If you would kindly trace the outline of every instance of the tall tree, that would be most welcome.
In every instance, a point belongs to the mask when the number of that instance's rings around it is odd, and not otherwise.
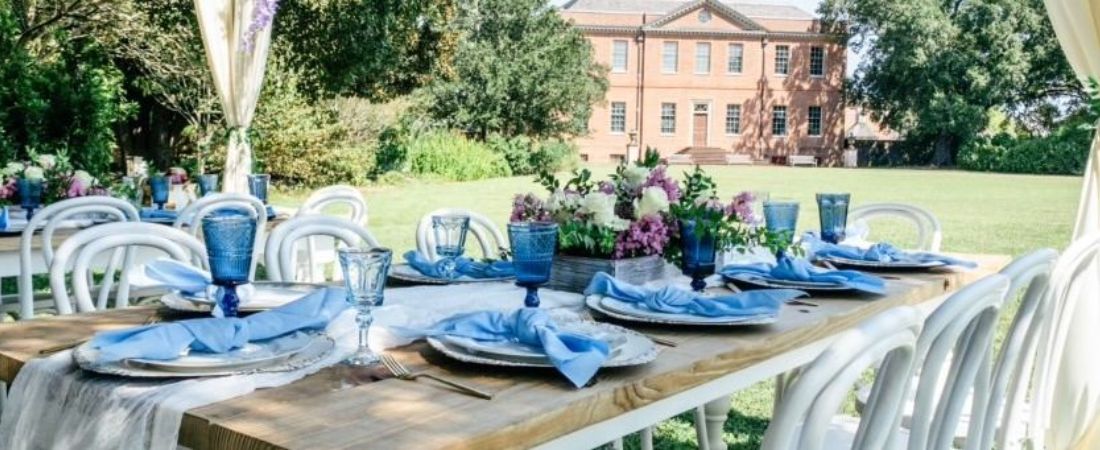
[[[451,80],[431,84],[424,107],[432,117],[452,127],[473,132],[483,139],[491,133],[540,137],[562,137],[585,134],[594,103],[603,100],[607,88],[606,68],[596,63],[587,39],[543,0],[469,0],[461,3],[458,24],[460,35],[454,62],[454,75]]]
[[[1083,91],[1061,53],[1041,0],[912,0],[901,2],[894,0],[825,0],[821,9],[826,25],[848,34],[850,47],[866,55],[851,81],[850,93],[855,101],[868,107],[878,119],[895,129],[904,132],[909,145],[932,147],[934,165],[952,165],[959,149],[984,129],[994,108],[1021,115],[1036,111],[1035,105],[1068,96],[1075,101],[1083,99]]]

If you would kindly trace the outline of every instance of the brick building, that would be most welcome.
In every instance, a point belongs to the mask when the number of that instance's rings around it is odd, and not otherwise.
[[[590,135],[577,140],[583,156],[594,163],[624,159],[632,137],[642,149],[652,145],[667,157],[709,162],[780,161],[791,155],[815,155],[822,164],[835,164],[840,160],[845,130],[843,88],[846,50],[840,38],[820,32],[820,24],[811,14],[794,6],[726,3],[715,0],[572,0],[561,8],[562,15],[573,22],[591,41],[598,61],[610,68],[607,101],[596,108],[589,123]]]

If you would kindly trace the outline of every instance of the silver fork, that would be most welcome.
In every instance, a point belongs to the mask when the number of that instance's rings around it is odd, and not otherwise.
[[[382,354],[380,358],[384,366],[398,379],[413,381],[421,377],[429,378],[462,391],[471,395],[488,400],[492,399],[492,394],[465,384],[426,372],[410,372],[404,365],[388,354]]]

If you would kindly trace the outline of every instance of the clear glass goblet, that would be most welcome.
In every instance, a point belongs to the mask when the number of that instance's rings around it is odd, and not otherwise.
[[[469,228],[470,217],[462,215],[447,215],[443,216],[432,216],[433,231],[435,239],[435,253],[442,258],[437,264],[440,275],[447,279],[453,279],[458,276],[455,258],[462,256],[464,252],[465,242]]]
[[[357,352],[343,362],[349,366],[364,366],[378,363],[379,357],[369,349],[369,328],[372,321],[372,309],[383,303],[385,282],[392,259],[392,251],[384,248],[343,248],[337,251],[343,273],[348,302],[356,309],[359,335]]]

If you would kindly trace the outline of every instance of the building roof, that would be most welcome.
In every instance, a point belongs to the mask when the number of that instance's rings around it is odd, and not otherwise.
[[[579,12],[606,12],[666,14],[692,1],[690,0],[571,0],[563,6],[564,10]],[[779,4],[759,4],[728,2],[722,3],[748,17],[761,18],[799,20],[814,20],[814,15],[795,6]]]

